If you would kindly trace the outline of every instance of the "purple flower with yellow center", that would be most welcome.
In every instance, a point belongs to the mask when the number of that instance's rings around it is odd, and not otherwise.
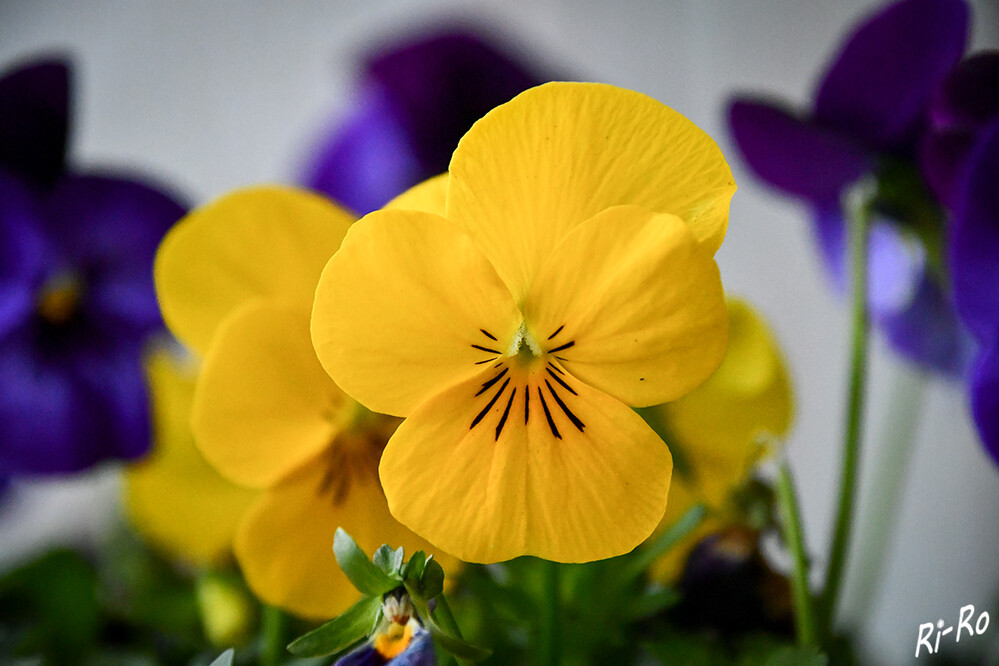
[[[367,643],[336,661],[334,666],[434,666],[437,662],[431,634],[420,623],[411,600],[405,592],[394,591],[385,595],[382,604],[382,619]]]
[[[999,465],[999,195],[995,187],[999,172],[999,118],[985,129],[968,157],[961,188],[957,191],[950,251],[955,296],[958,312],[979,343],[979,348],[970,379],[971,404],[973,416],[987,452]]]
[[[142,356],[147,337],[162,326],[152,283],[152,260],[161,236],[185,212],[179,203],[161,191],[136,180],[98,173],[79,173],[67,167],[66,148],[68,132],[70,69],[63,61],[45,61],[21,68],[0,79],[0,387],[0,470],[12,475],[75,472],[108,458],[136,459],[150,448],[149,420]]]
[[[367,57],[356,106],[345,121],[341,121],[317,151],[302,182],[361,214],[378,209],[393,197],[417,183],[446,171],[453,150],[468,128],[485,113],[524,90],[542,82],[542,78],[475,34],[459,30],[417,39]]]
[[[844,195],[862,178],[876,183],[870,241],[870,298],[872,312],[892,346],[901,354],[944,373],[958,374],[965,366],[966,344],[945,287],[947,279],[943,258],[943,211],[930,193],[917,168],[917,145],[932,94],[963,55],[968,29],[968,9],[963,0],[905,0],[881,10],[852,33],[819,85],[811,113],[797,114],[771,102],[748,98],[736,99],[729,110],[733,136],[750,168],[767,183],[811,204],[819,248],[837,289],[845,288],[846,229],[843,206]]]

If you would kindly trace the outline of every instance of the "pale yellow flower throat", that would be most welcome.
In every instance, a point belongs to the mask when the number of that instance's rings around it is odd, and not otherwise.
[[[560,326],[547,337],[542,345],[527,327],[526,322],[522,322],[503,352],[495,347],[504,347],[495,336],[485,329],[478,331],[490,340],[471,344],[472,348],[492,356],[474,363],[478,365],[493,363],[491,377],[482,383],[474,398],[491,393],[486,404],[476,415],[468,428],[475,429],[492,412],[500,414],[494,430],[494,440],[498,440],[511,418],[511,412],[523,410],[523,423],[525,427],[529,424],[532,412],[531,403],[535,401],[535,415],[539,404],[551,434],[557,439],[563,439],[559,424],[563,416],[582,433],[585,426],[568,403],[579,394],[569,383],[575,380],[560,365],[566,359],[558,354],[574,346],[575,340],[562,341],[558,339],[565,326]],[[550,398],[562,413],[548,403]],[[505,395],[506,403],[500,401]]]

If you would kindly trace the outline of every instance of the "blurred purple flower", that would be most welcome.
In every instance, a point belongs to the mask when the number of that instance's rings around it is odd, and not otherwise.
[[[526,89],[542,82],[542,78],[472,33],[459,31],[424,37],[374,54],[365,60],[359,94],[354,107],[345,120],[341,121],[321,144],[307,170],[303,183],[362,214],[380,208],[384,203],[416,183],[447,170],[452,152],[468,128],[488,111]]]
[[[107,458],[134,458],[146,452],[150,443],[147,402],[142,363],[143,345],[148,335],[162,326],[153,288],[151,269],[154,252],[163,234],[185,211],[172,197],[135,180],[94,173],[80,174],[66,167],[66,150],[70,112],[70,68],[65,62],[54,60],[33,63],[0,78],[0,388],[0,473],[11,475],[74,472]]]
[[[999,116],[980,133],[980,138],[968,154],[962,180],[955,192],[955,212],[951,235],[950,256],[956,305],[961,317],[980,345],[970,379],[972,413],[986,449],[995,462],[999,465],[999,189],[995,186],[999,178]]]
[[[729,108],[732,133],[748,165],[760,178],[788,194],[805,199],[813,208],[817,240],[825,263],[838,289],[844,288],[846,235],[842,200],[849,187],[867,175],[877,183],[870,257],[871,311],[893,347],[907,357],[947,374],[959,374],[966,365],[967,344],[944,287],[946,281],[942,258],[943,212],[928,190],[916,166],[917,143],[926,122],[926,110],[936,89],[961,58],[967,38],[969,11],[963,0],[902,0],[873,15],[849,37],[819,85],[811,114],[798,115],[780,105],[751,98],[737,98]]]

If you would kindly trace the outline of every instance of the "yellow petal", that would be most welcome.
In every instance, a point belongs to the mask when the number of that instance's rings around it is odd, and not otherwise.
[[[203,356],[207,351],[214,331],[223,318],[242,303],[255,298],[272,298],[309,307],[321,269],[338,247],[352,219],[349,214],[317,195],[284,187],[268,186],[236,191],[190,213],[169,232],[158,250],[154,269],[157,294],[166,324],[180,340]]]
[[[394,210],[374,212],[352,227],[341,247],[324,270],[318,286],[312,320],[312,339],[322,364],[341,388],[367,407],[378,412],[404,416],[432,395],[481,371],[480,362],[488,362],[502,351],[496,341],[512,338],[521,317],[496,273],[464,232],[444,219],[427,213]]]
[[[393,516],[429,541],[467,562],[496,562],[527,554],[562,562],[584,562],[627,553],[649,535],[663,516],[673,463],[667,447],[635,413],[618,401],[562,373],[564,385],[548,378],[547,367],[529,369],[513,368],[501,383],[493,382],[488,372],[430,399],[402,424],[387,446],[378,469]]]
[[[222,478],[202,458],[196,448],[188,425],[194,387],[195,367],[184,364],[162,347],[151,355],[147,363],[153,413],[154,451],[143,461],[125,469],[125,509],[131,524],[145,537],[171,555],[195,565],[218,565],[231,554],[233,539],[239,520],[258,496],[256,492],[234,486]]]
[[[352,466],[345,477],[330,479],[330,471],[320,459],[304,466],[279,485],[267,492],[248,514],[237,535],[236,556],[251,588],[264,601],[308,618],[327,619],[346,610],[360,596],[337,566],[332,548],[336,527],[343,527],[370,556],[384,542],[393,547],[402,546],[409,555],[419,549],[434,554],[448,573],[453,573],[456,562],[412,533],[392,518],[377,480],[377,458],[371,458],[368,464]]]
[[[467,227],[518,301],[526,292],[535,273],[566,231],[611,206],[631,204],[681,217],[712,255],[720,245],[727,227],[729,201],[736,188],[732,174],[715,142],[685,117],[643,94],[602,84],[557,82],[533,88],[491,111],[471,128],[458,145],[449,167],[448,218]]]
[[[719,507],[734,487],[745,481],[760,458],[770,452],[769,445],[783,438],[790,426],[793,410],[793,399],[790,380],[776,339],[762,318],[746,303],[733,299],[728,302],[729,328],[729,348],[724,361],[715,374],[687,396],[659,408],[670,432],[670,438],[681,449],[691,468],[692,481],[699,490],[701,501]]]
[[[355,405],[328,377],[315,356],[310,340],[308,310],[267,301],[253,301],[238,309],[223,321],[204,363],[197,387],[192,423],[198,446],[209,461],[228,478],[242,485],[259,488],[268,487],[328,446],[335,435],[350,419]]]
[[[601,212],[568,234],[539,272],[525,306],[525,318],[536,339],[575,376],[632,406],[645,406],[676,399],[697,386],[717,368],[725,353],[727,320],[719,271],[711,255],[695,240],[686,225],[674,215],[659,214],[633,206],[618,206]]]
[[[444,173],[426,180],[410,188],[387,203],[383,208],[390,209],[419,211],[445,216],[448,182],[448,174]]]

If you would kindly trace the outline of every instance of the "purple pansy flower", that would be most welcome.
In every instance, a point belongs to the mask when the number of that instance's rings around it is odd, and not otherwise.
[[[543,79],[473,34],[458,31],[420,39],[368,57],[363,66],[363,80],[356,105],[346,120],[340,122],[319,148],[303,179],[303,183],[362,214],[375,210],[412,185],[447,170],[452,152],[469,127],[488,111],[526,89],[541,83]]]
[[[943,211],[922,180],[916,163],[917,147],[926,122],[926,110],[936,89],[962,57],[967,39],[969,12],[964,0],[903,0],[873,15],[850,36],[819,85],[811,114],[798,115],[775,103],[748,98],[735,99],[729,111],[733,136],[748,165],[765,181],[791,195],[805,199],[813,206],[817,240],[825,263],[837,287],[844,287],[846,232],[842,201],[849,188],[862,178],[871,178],[876,185],[871,233],[870,270],[871,311],[892,346],[903,355],[947,374],[960,374],[966,363],[967,344],[944,286],[947,282],[942,259]]]
[[[162,326],[153,288],[151,269],[155,249],[166,230],[186,211],[178,202],[160,191],[135,180],[97,173],[79,173],[66,168],[66,152],[70,105],[70,69],[63,61],[45,61],[23,67],[0,79],[0,388],[0,472],[11,475],[74,472],[107,458],[134,458],[146,452],[150,443],[148,411],[142,361],[143,346],[148,335]]]
[[[980,344],[970,379],[971,404],[973,416],[986,449],[995,462],[999,465],[999,189],[995,186],[999,178],[999,117],[980,132],[980,138],[968,155],[963,177],[955,195],[955,214],[951,234],[950,256],[956,305],[960,316]]]

